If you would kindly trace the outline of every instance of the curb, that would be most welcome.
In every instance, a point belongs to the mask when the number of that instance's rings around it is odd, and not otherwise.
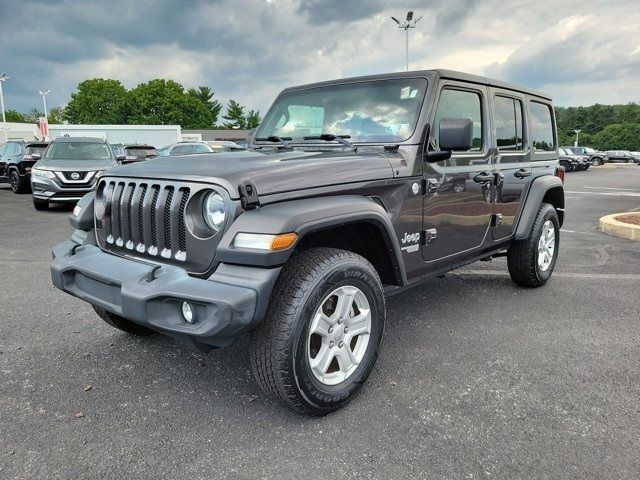
[[[625,213],[618,213],[605,216],[600,218],[599,225],[600,230],[604,233],[622,238],[640,241],[640,225],[634,225],[618,221],[615,217],[618,217],[622,215],[630,215],[638,212],[627,212]]]
[[[635,164],[621,163],[606,163],[606,164],[598,166],[593,165],[589,168],[601,169],[602,168],[608,169],[627,168],[639,168],[639,165],[634,163]]]

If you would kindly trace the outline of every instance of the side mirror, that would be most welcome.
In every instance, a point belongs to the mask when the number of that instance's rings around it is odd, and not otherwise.
[[[39,154],[31,154],[31,159],[35,161],[37,161],[41,159],[41,155]]]
[[[121,163],[122,162],[125,160],[126,160],[127,156],[125,155],[117,155],[116,158],[117,161]]]
[[[439,141],[439,145],[442,150],[459,151],[467,151],[473,146],[473,122],[469,119],[458,118],[454,119],[450,118],[444,118],[440,120]]]
[[[457,118],[444,118],[440,120],[439,129],[439,141],[440,151],[431,151],[426,154],[426,160],[430,163],[434,163],[446,160],[450,158],[453,151],[467,151],[472,147],[473,137],[473,123],[471,119]]]

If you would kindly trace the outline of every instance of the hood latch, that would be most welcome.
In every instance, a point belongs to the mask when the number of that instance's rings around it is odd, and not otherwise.
[[[260,207],[260,203],[257,191],[253,183],[249,182],[243,182],[239,187],[239,191],[242,205],[243,209],[248,210]]]

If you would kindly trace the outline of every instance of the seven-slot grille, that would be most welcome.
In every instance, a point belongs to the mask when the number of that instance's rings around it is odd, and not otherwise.
[[[105,208],[101,223],[102,236],[107,249],[125,251],[146,256],[159,257],[170,260],[185,261],[187,246],[185,219],[186,206],[191,192],[189,187],[150,181],[143,181],[128,179],[109,179],[100,184],[99,195],[104,201]]]

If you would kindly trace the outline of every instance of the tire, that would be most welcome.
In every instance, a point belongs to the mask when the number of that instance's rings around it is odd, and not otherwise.
[[[266,394],[295,411],[315,416],[325,415],[346,405],[358,391],[373,369],[383,337],[385,318],[385,303],[381,281],[372,265],[364,258],[352,252],[331,248],[314,248],[293,255],[285,266],[276,284],[264,321],[252,332],[250,344],[251,366],[258,384]],[[369,307],[368,334],[362,328],[367,309],[360,309],[364,300]],[[321,318],[327,321],[323,327],[327,335],[316,334],[314,325],[322,324]],[[349,306],[345,316],[341,318],[337,308],[340,304]],[[340,297],[343,292],[352,292],[358,291],[350,302],[347,295]],[[361,361],[352,363],[347,359],[359,356]],[[351,363],[349,373],[342,370]],[[356,328],[363,333],[354,336]],[[327,369],[317,366],[324,363]],[[364,320],[354,320],[363,316]],[[336,309],[331,310],[332,302]]]
[[[111,326],[127,333],[139,336],[148,336],[154,334],[154,331],[143,326],[137,324],[118,315],[114,314],[92,304],[94,310],[102,320]]]
[[[633,159],[628,159],[627,162],[629,164],[635,163],[635,160]]]
[[[599,166],[603,164],[603,163],[602,159],[598,157],[595,157],[591,160],[593,160],[593,166]]]
[[[571,172],[573,169],[570,163],[568,162],[560,162],[560,165],[564,167],[566,173],[567,172]]]
[[[48,210],[49,205],[47,200],[39,200],[34,197],[33,200],[34,208],[39,211]]]
[[[11,170],[9,177],[12,191],[17,194],[21,194],[27,192],[28,188],[28,184],[25,179],[20,177],[20,176],[16,170]]]
[[[507,252],[508,267],[511,278],[516,284],[525,287],[538,287],[544,285],[550,278],[556,263],[559,249],[559,222],[556,210],[552,205],[542,202],[530,233],[527,239],[514,241]],[[545,234],[547,225],[553,225],[553,252],[547,256],[549,260],[547,266],[544,258],[540,261],[540,250],[544,250],[541,245],[541,236]]]

